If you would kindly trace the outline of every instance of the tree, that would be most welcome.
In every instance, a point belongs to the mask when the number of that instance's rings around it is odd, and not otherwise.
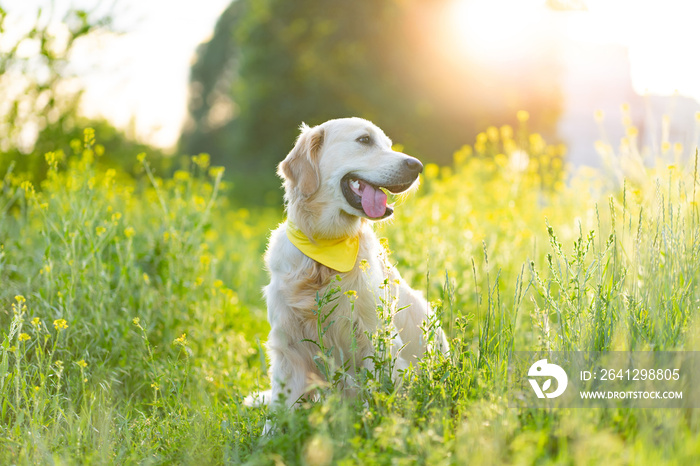
[[[356,0],[352,2],[337,0],[235,0],[221,16],[211,40],[199,48],[191,76],[190,121],[181,137],[181,150],[187,153],[209,152],[214,163],[227,166],[227,173],[233,173],[235,194],[247,202],[279,202],[279,183],[274,174],[276,165],[291,148],[301,123],[316,124],[331,118],[357,116],[368,118],[382,127],[393,140],[405,146],[407,152],[429,161],[448,163],[454,151],[469,141],[488,124],[513,122],[517,110],[535,106],[552,109],[531,123],[547,129],[556,121],[558,95],[555,72],[537,78],[537,91],[519,92],[524,83],[535,78],[524,73],[515,78],[509,74],[481,75],[455,60],[444,63],[426,43],[431,31],[430,17],[439,1],[417,0]],[[488,100],[487,86],[509,98]]]
[[[92,11],[69,8],[62,19],[60,34],[55,27],[53,8],[46,9],[38,8],[33,26],[23,33],[15,34],[16,40],[3,42],[4,49],[0,51],[0,181],[9,171],[36,182],[44,175],[46,165],[44,154],[50,151],[61,151],[68,155],[72,153],[71,142],[82,139],[83,128],[90,126],[96,130],[98,141],[108,155],[100,159],[100,163],[132,170],[136,156],[139,152],[148,151],[154,157],[162,154],[146,145],[132,141],[105,120],[89,120],[79,114],[79,106],[83,91],[70,84],[74,76],[69,70],[70,58],[76,43],[89,37],[99,30],[109,30],[111,26],[111,15],[101,16]],[[7,12],[0,5],[0,35],[6,32]],[[157,165],[163,165],[161,156]]]

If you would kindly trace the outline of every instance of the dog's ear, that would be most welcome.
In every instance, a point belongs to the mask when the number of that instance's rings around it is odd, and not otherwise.
[[[300,192],[307,197],[316,192],[320,186],[320,175],[319,164],[320,150],[322,146],[324,138],[324,130],[319,126],[309,128],[306,124],[302,124],[301,129],[301,133],[296,142],[294,147],[283,161],[279,164],[277,173],[282,178],[290,182],[292,187],[298,187]]]

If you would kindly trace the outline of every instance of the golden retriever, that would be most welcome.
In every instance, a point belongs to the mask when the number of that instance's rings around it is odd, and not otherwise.
[[[260,404],[283,399],[289,407],[309,392],[312,383],[323,379],[315,360],[320,348],[309,341],[319,341],[317,297],[325,294],[334,278],[340,276],[338,299],[325,305],[320,311],[325,316],[335,307],[331,317],[324,324],[323,345],[331,349],[336,367],[346,367],[350,377],[363,367],[372,369],[371,357],[375,352],[370,336],[380,325],[378,306],[391,309],[391,323],[395,328],[392,349],[395,370],[405,369],[428,349],[423,329],[429,325],[433,313],[422,295],[408,286],[388,260],[386,252],[373,231],[372,222],[389,218],[393,212],[384,190],[394,193],[404,192],[415,185],[423,166],[417,159],[393,150],[391,140],[374,124],[361,118],[346,118],[328,121],[313,128],[303,125],[295,146],[279,166],[278,173],[284,183],[287,220],[272,232],[265,257],[270,283],[264,289],[271,328],[267,344],[270,361],[271,390],[248,398],[246,404]],[[326,244],[350,243],[348,254],[341,253],[341,261],[325,265],[311,258],[291,242],[294,234],[304,239],[309,247],[323,249]],[[436,348],[445,353],[449,346],[438,324],[433,329]],[[345,383],[344,389],[352,393],[351,383]]]

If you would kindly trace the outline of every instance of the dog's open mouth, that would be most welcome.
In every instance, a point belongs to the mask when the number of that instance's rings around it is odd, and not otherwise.
[[[390,216],[393,212],[393,206],[387,204],[388,199],[385,190],[393,194],[401,193],[409,189],[415,180],[394,185],[384,186],[379,186],[368,181],[362,179],[351,173],[342,178],[341,187],[344,195],[348,203],[353,207],[364,212],[370,219],[381,219]]]

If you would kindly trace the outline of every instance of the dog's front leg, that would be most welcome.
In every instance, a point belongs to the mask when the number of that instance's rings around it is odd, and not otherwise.
[[[271,399],[272,403],[278,403],[283,399],[287,407],[291,407],[305,394],[309,380],[309,375],[307,370],[308,362],[304,360],[303,355],[304,351],[295,344],[289,341],[289,336],[283,330],[272,328],[268,342],[270,358]]]
[[[421,357],[429,347],[434,347],[445,354],[450,350],[444,333],[431,308],[420,292],[413,289],[402,279],[395,268],[391,273],[394,283],[398,283],[395,288],[398,297],[394,324],[399,332],[404,347],[398,355],[409,362],[414,362]],[[426,336],[423,329],[427,329]],[[425,336],[429,337],[427,341]]]

